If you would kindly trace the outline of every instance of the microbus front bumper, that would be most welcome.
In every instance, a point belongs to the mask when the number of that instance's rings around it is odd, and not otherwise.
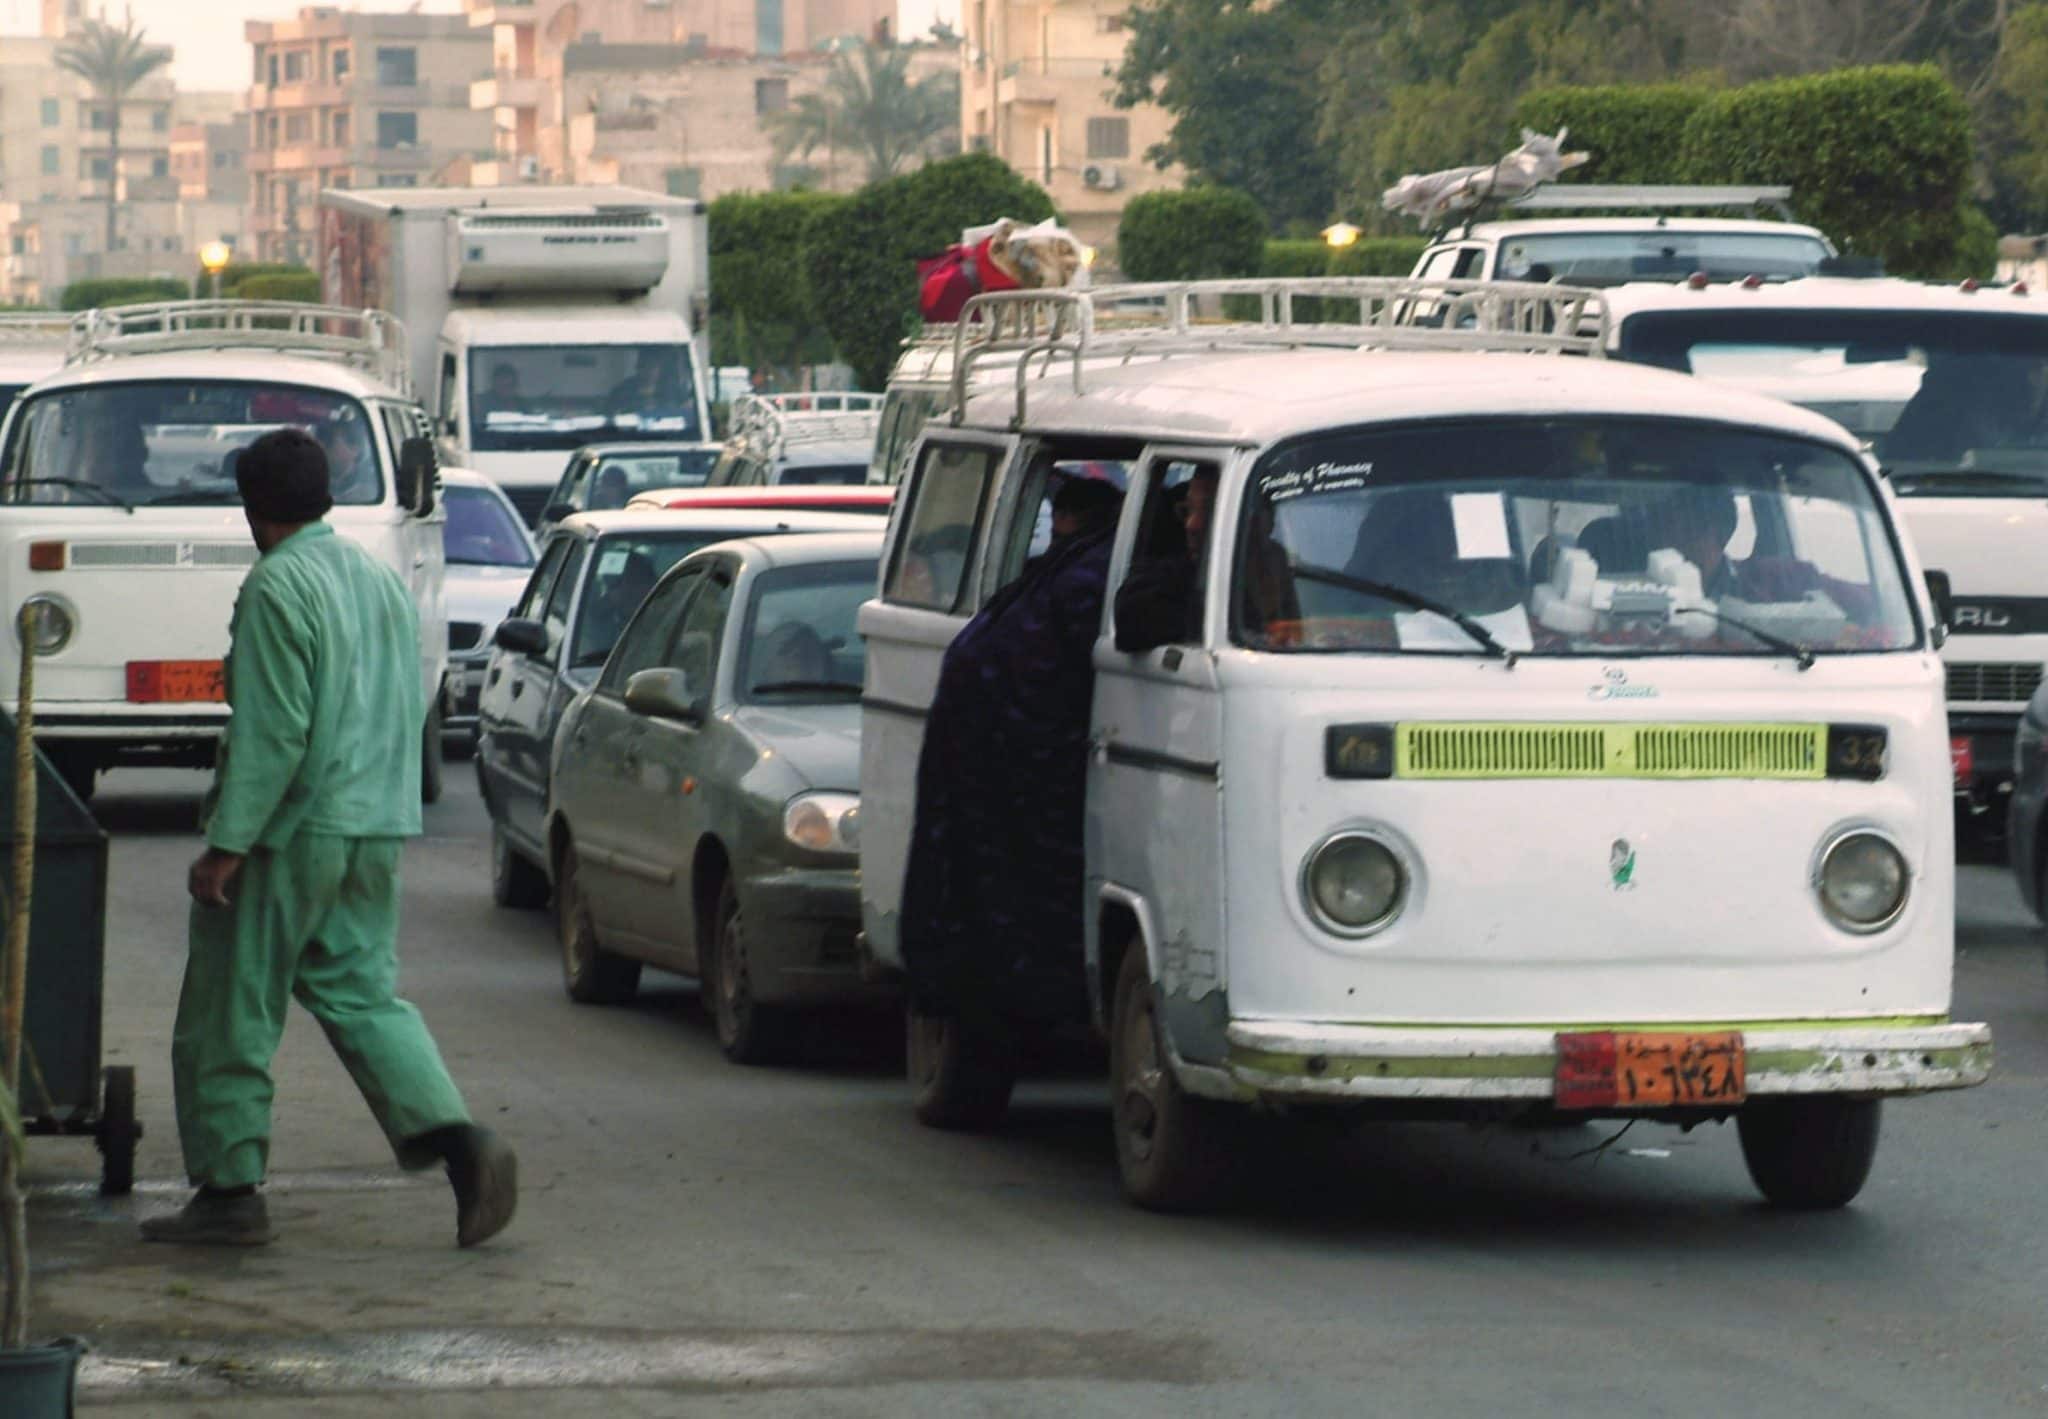
[[[1222,1070],[1235,1094],[1323,1101],[1543,1102],[1556,1096],[1560,1036],[1610,1028],[1686,1032],[1737,1030],[1742,1034],[1747,1097],[1837,1094],[1867,1097],[1905,1095],[1974,1086],[1987,1080],[1993,1059],[1990,1026],[1917,1017],[1853,1022],[1799,1021],[1730,1025],[1672,1023],[1633,1027],[1407,1027],[1254,1021],[1235,1021],[1227,1027],[1228,1054]]]

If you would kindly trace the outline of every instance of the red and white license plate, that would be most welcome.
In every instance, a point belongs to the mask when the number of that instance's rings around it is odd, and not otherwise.
[[[1562,1110],[1649,1109],[1740,1104],[1745,1099],[1746,1075],[1742,1032],[1613,1032],[1559,1033],[1554,1088],[1554,1104]]]
[[[1972,741],[1967,736],[1951,736],[1951,760],[1955,786],[1959,789],[1966,789],[1971,786],[1974,776],[1974,757]]]
[[[219,660],[184,661],[165,660],[161,661],[129,661],[126,667],[127,700],[134,703],[202,702],[225,702],[224,663]]]

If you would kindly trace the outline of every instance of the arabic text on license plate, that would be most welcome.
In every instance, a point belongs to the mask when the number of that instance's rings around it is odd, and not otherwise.
[[[1554,1102],[1559,1109],[1646,1109],[1737,1104],[1744,1100],[1746,1083],[1743,1038],[1739,1031],[1703,1033],[1679,1032],[1606,1032],[1558,1034]]]
[[[127,666],[127,699],[139,703],[176,702],[221,702],[225,700],[223,662],[216,660],[197,661],[130,661]]]
[[[1974,773],[1974,759],[1972,742],[1967,736],[1953,736],[1951,740],[1951,759],[1955,784],[1959,788],[1967,788],[1972,781]]]

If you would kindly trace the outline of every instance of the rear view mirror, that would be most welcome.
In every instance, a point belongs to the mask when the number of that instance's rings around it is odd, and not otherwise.
[[[1945,642],[1953,610],[1952,589],[1949,576],[1945,571],[1930,570],[1923,573],[1934,611],[1936,624],[1933,629],[1933,639],[1935,648],[1939,649]]]
[[[493,640],[498,647],[511,652],[533,655],[544,655],[547,649],[547,634],[545,626],[537,620],[522,618],[509,618],[498,625]]]
[[[432,441],[424,437],[415,436],[404,439],[399,452],[398,479],[398,498],[403,507],[420,516],[427,516],[433,511],[438,467],[438,462]]]
[[[655,668],[636,672],[626,682],[624,700],[629,710],[649,717],[694,722],[702,718],[686,672],[672,668]]]

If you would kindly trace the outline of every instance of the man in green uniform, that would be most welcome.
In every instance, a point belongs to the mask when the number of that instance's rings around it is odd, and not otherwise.
[[[471,1246],[503,1230],[516,1206],[516,1160],[508,1145],[474,1124],[418,1011],[395,995],[400,845],[421,830],[420,747],[425,714],[416,610],[401,579],[322,521],[331,503],[327,457],[311,435],[291,428],[261,437],[241,453],[235,476],[260,557],[238,594],[226,684],[232,714],[205,814],[207,849],[190,868],[190,951],[172,1042],[176,1109],[186,1170],[199,1191],[181,1211],[142,1224],[149,1240],[253,1246],[273,1239],[263,1195],[273,1090],[270,1068],[292,997],[319,1021],[406,1168],[445,1163],[458,1203],[458,1244]]]

